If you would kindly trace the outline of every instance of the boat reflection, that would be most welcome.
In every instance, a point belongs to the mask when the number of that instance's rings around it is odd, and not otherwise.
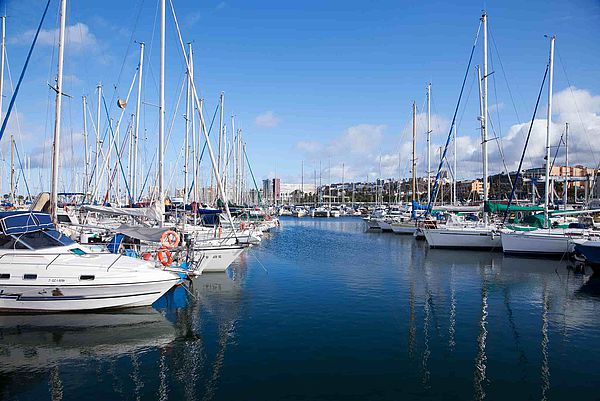
[[[163,347],[173,341],[176,337],[175,328],[164,316],[152,308],[144,308],[127,311],[77,314],[9,315],[0,315],[0,372],[4,373],[23,370],[36,370],[70,360],[97,358],[111,358],[125,354],[136,353],[148,348]]]

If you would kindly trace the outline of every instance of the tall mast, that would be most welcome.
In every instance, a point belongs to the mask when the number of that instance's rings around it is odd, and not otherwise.
[[[427,185],[428,203],[432,202],[431,201],[431,142],[431,116],[430,112],[431,92],[431,83],[428,83],[427,88]]]
[[[220,108],[219,131],[218,144],[217,167],[217,179],[221,179],[222,173],[222,155],[223,143],[222,145],[223,137],[224,115],[224,92],[221,92],[220,97]]]
[[[138,156],[139,129],[140,115],[141,99],[143,72],[143,65],[145,44],[141,41],[140,46],[140,55],[138,67],[138,81],[136,105],[135,118],[135,122],[133,142],[131,178],[130,181],[132,198],[135,203],[137,200],[137,178]]]
[[[552,107],[553,81],[554,48],[555,42],[555,36],[550,37],[550,44],[548,86],[548,98],[547,117],[546,148],[545,183],[545,193],[544,216],[544,227],[549,229],[548,212],[549,193],[550,181],[550,143],[551,129]]]
[[[15,135],[11,134],[10,139],[11,143],[10,164],[10,201],[14,206],[15,202],[15,182],[14,177],[15,173],[14,162],[14,153],[15,147],[14,136]]]
[[[186,218],[185,213],[185,209],[188,202],[188,181],[189,159],[189,146],[190,124],[190,117],[193,112],[191,110],[191,76],[189,68],[189,61],[188,66],[186,73],[187,80],[186,85],[186,99],[185,126],[184,151],[184,168],[183,199],[183,204],[184,208],[183,213],[184,228]]]
[[[413,101],[412,114],[412,201],[416,201],[416,187],[417,189],[416,180],[416,102]]]
[[[238,172],[237,141],[237,137],[235,129],[235,124],[234,115],[231,115],[231,155],[233,158],[233,181],[231,185],[232,187],[233,199],[234,203],[238,204],[239,200],[238,199]]]
[[[96,131],[96,140],[95,163],[95,182],[94,193],[98,193],[100,182],[99,162],[100,150],[100,133],[101,111],[102,86],[100,82],[97,87],[97,98]],[[89,200],[93,203],[94,198]]]
[[[6,16],[0,17],[1,30],[0,53],[0,119],[2,119],[2,105],[4,81],[4,76],[5,54],[5,26]]]
[[[329,199],[329,207],[331,210],[331,202],[332,204],[331,197],[331,188],[332,184],[331,179],[331,165],[330,160],[329,158],[328,165],[328,173],[329,189],[328,193]]]
[[[568,182],[570,173],[569,168],[568,145],[568,138],[569,122],[565,123],[565,169],[564,192],[564,198],[563,202],[564,206],[564,210],[568,209],[567,208],[568,196]]]
[[[346,164],[342,163],[342,175],[341,194],[341,204],[344,204],[344,200],[345,188],[344,183],[345,179],[344,175],[345,171],[345,165]]]
[[[159,122],[158,155],[158,202],[160,209],[160,226],[162,226],[164,221],[164,128],[165,106],[165,23],[165,6],[166,0],[160,0],[160,57],[159,86]]]
[[[61,0],[60,5],[60,24],[58,46],[58,64],[56,86],[55,120],[53,146],[52,171],[50,201],[50,211],[52,219],[54,223],[58,222],[57,216],[58,202],[58,174],[59,164],[60,142],[61,119],[62,99],[63,66],[64,58],[65,29],[66,21],[66,0]]]
[[[482,131],[482,146],[483,168],[483,199],[485,203],[488,199],[488,165],[487,142],[487,122],[488,110],[487,87],[487,80],[488,76],[487,67],[487,59],[488,55],[487,44],[487,14],[484,12],[482,16],[483,28],[483,82],[482,95],[483,113],[481,117]],[[488,215],[484,211],[484,222],[488,223]]]
[[[86,96],[82,96],[83,120],[83,128],[84,150],[85,167],[84,174],[84,180],[83,191],[86,197],[87,196],[89,183],[89,165],[88,144],[87,121],[87,101]]]
[[[303,203],[304,197],[304,164],[302,159],[301,166],[301,203]]]
[[[198,189],[198,180],[199,182],[198,171],[199,169],[197,165],[198,151],[197,147],[199,142],[199,137],[197,141],[197,138],[200,132],[196,132],[195,125],[195,108],[193,104],[192,94],[190,92],[190,99],[192,102],[191,111],[192,109],[191,118],[192,146],[193,146],[193,170],[194,174],[193,197],[194,201],[198,202],[199,198]],[[188,58],[190,81],[193,87],[194,72],[193,65],[193,56],[192,45],[190,42],[188,45],[189,52],[188,53]],[[195,224],[197,221],[197,213],[194,213],[194,218]]]

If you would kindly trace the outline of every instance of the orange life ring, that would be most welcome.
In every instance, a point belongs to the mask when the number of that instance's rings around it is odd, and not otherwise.
[[[174,231],[170,230],[168,230],[163,233],[160,239],[160,242],[163,247],[168,248],[172,248],[177,247],[180,241],[179,235]]]
[[[240,222],[240,229],[242,232],[245,228],[245,224],[242,220],[242,222]]]
[[[170,251],[166,248],[164,247],[160,247],[157,252],[157,256],[162,265],[166,267],[171,265],[173,260],[172,259],[172,255]]]
[[[222,234],[222,227],[219,227],[218,233],[218,237],[220,238]]]
[[[152,256],[153,255],[149,252],[145,252],[141,254],[141,258],[146,261],[150,260]]]

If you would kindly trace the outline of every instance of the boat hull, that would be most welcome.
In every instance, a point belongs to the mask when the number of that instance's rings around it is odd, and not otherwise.
[[[223,247],[211,247],[194,250],[194,255],[199,255],[195,258],[196,266],[195,271],[199,273],[212,272],[224,272],[243,251],[245,248],[241,246],[227,246]]]
[[[456,228],[430,229],[424,228],[423,233],[428,243],[429,247],[433,248],[448,249],[466,249],[489,250],[502,250],[502,245],[501,238],[499,234],[487,228]]]
[[[559,258],[573,251],[574,245],[572,236],[566,235],[563,231],[555,232],[540,229],[535,231],[503,231],[501,234],[503,250],[505,254],[519,256],[529,256]]]
[[[181,280],[172,274],[172,278],[152,282],[132,283],[120,283],[93,285],[5,285],[0,286],[0,311],[5,312],[59,312],[126,308],[144,306],[149,306]]]

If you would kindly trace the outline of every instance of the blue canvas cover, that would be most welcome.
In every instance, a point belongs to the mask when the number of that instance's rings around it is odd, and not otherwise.
[[[55,227],[49,214],[40,212],[18,211],[14,212],[0,212],[0,227],[5,235],[17,235],[36,231],[54,229]]]

